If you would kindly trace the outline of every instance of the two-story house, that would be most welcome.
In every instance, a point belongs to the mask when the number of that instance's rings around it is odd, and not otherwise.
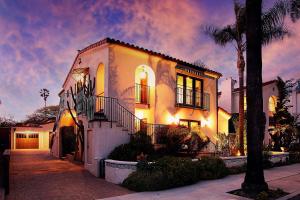
[[[156,143],[155,132],[161,127],[168,124],[178,124],[189,127],[200,126],[202,130],[214,144],[218,128],[218,101],[217,97],[218,87],[218,80],[221,74],[207,68],[198,66],[175,58],[114,39],[106,38],[79,51],[60,91],[61,103],[61,110],[56,126],[56,132],[52,149],[53,154],[62,157],[64,132],[77,131],[74,122],[65,102],[69,102],[74,117],[84,125],[84,158],[85,168],[98,177],[99,161],[104,158],[118,145],[128,142],[131,135],[144,128]],[[75,110],[73,98],[77,100]],[[84,82],[87,87],[82,89]]]

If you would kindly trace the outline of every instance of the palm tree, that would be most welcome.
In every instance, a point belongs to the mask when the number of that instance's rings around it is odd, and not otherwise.
[[[244,181],[242,187],[245,192],[256,193],[268,189],[268,186],[264,179],[263,164],[263,157],[262,153],[264,132],[264,122],[262,88],[262,44],[264,44],[264,36],[265,38],[264,29],[267,27],[261,19],[262,14],[261,7],[261,0],[246,0],[246,13],[247,25],[246,29],[247,61],[247,108],[252,111],[247,113],[247,132],[248,130],[247,139],[248,144],[247,147],[248,151],[247,162],[247,169]],[[270,11],[272,14],[272,18],[269,17],[267,21],[269,25],[273,25],[283,20],[286,15],[289,14],[293,22],[294,22],[300,18],[300,0],[281,1],[283,0],[276,2],[275,6]]]
[[[248,193],[256,193],[268,189],[268,186],[264,179],[263,164],[263,157],[262,152],[264,132],[263,128],[264,126],[262,122],[264,117],[263,110],[262,83],[262,45],[263,31],[262,33],[263,24],[261,18],[262,14],[261,7],[262,0],[246,0],[246,17],[247,21],[246,34],[246,42],[247,74],[247,87],[246,91],[247,99],[247,108],[252,111],[247,113],[247,148],[248,152],[247,161],[247,169],[245,179],[242,185],[243,190]]]
[[[228,44],[233,44],[237,52],[237,65],[239,81],[239,120],[238,125],[239,129],[238,134],[239,138],[240,150],[241,155],[244,155],[244,90],[244,77],[245,63],[244,54],[246,47],[246,40],[245,36],[246,30],[246,23],[245,6],[234,0],[235,22],[236,23],[220,28],[211,25],[205,27],[204,32],[212,38],[217,45],[225,46]],[[278,10],[283,11],[276,7],[281,5],[275,4],[272,8],[265,12],[261,14],[262,28],[262,43],[265,45],[269,43],[274,40],[283,39],[288,33],[287,29],[284,26],[284,18],[279,16],[276,12]]]

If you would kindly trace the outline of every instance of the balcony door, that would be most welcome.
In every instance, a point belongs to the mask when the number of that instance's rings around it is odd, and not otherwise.
[[[147,73],[145,73],[145,77],[140,79],[140,96],[141,102],[142,104],[146,104],[148,103],[147,99],[148,101],[148,85],[147,87],[148,81],[148,77]]]

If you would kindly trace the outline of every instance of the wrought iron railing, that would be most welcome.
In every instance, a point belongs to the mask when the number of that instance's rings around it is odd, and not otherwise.
[[[145,104],[149,104],[150,92],[150,87],[146,85],[139,84],[135,84],[135,101],[136,103]]]
[[[166,127],[167,127],[167,125],[157,124],[152,124],[144,122],[123,106],[119,103],[118,99],[109,97],[100,96],[96,96],[95,99],[95,112],[93,118],[93,119],[97,119],[98,116],[103,117],[101,118],[110,122],[112,128],[113,123],[116,123],[118,127],[119,126],[121,127],[130,134],[133,134],[137,132],[142,131],[146,132],[148,135],[152,137],[153,143],[157,143],[159,139],[160,139],[158,135],[161,130]]]

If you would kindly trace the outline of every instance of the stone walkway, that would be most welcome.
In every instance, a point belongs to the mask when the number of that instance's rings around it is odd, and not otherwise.
[[[184,187],[177,188],[163,191],[153,192],[144,192],[125,195],[123,196],[108,198],[106,200],[170,200],[197,200],[201,199],[210,200],[221,200],[247,199],[226,193],[239,188],[244,179],[244,174],[240,174],[238,175],[234,175],[228,176],[222,179],[207,181],[202,181],[196,184]],[[275,189],[280,188],[287,192],[293,194],[288,196],[281,198],[285,200],[289,199],[299,193],[300,193],[300,163],[292,165],[265,170],[265,177],[267,181],[270,188]],[[298,200],[297,198],[292,200]]]
[[[67,161],[56,159],[50,156],[48,151],[18,150],[12,152],[10,168],[10,193],[7,197],[8,200],[77,200],[87,200],[104,198],[127,194],[131,192],[119,186],[109,183],[102,179],[94,177],[80,166],[71,163]]]

